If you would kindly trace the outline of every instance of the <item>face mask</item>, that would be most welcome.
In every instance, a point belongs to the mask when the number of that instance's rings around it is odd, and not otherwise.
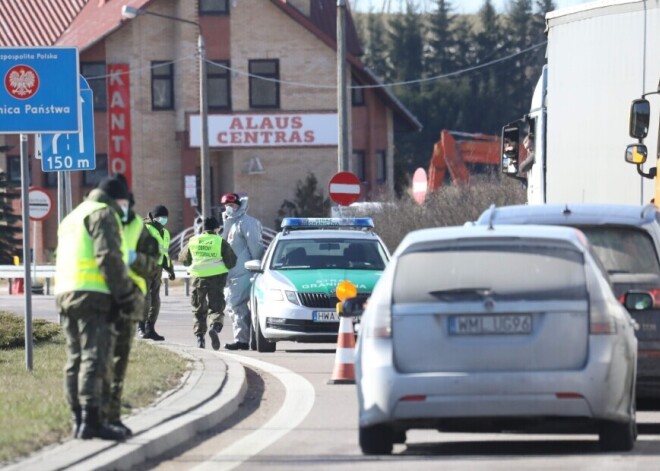
[[[235,211],[233,207],[228,205],[228,206],[225,207],[225,212],[228,216],[232,216],[233,215]]]
[[[123,215],[121,219],[123,222],[127,222],[128,221],[129,209],[129,205],[127,204],[125,205],[120,205]]]
[[[155,219],[157,220],[156,221],[163,226],[167,225],[168,219],[167,217],[159,217]]]

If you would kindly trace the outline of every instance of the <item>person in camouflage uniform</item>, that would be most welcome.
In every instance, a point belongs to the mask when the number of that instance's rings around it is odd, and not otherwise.
[[[144,302],[147,291],[147,279],[161,272],[158,264],[159,252],[158,244],[145,227],[142,218],[133,211],[134,201],[132,193],[129,202],[129,213],[127,219],[123,223],[124,237],[129,256],[129,263],[128,274],[142,295],[135,304],[133,311],[124,316],[120,316],[114,323],[113,334],[109,343],[109,352],[106,358],[106,372],[103,385],[102,416],[109,424],[123,431],[128,436],[132,436],[132,430],[121,421],[121,401],[130,352],[136,328],[136,322],[144,319]]]
[[[219,224],[216,218],[212,217],[204,220],[202,233],[191,238],[180,254],[179,259],[185,266],[190,266],[189,270],[192,280],[192,288],[191,303],[195,320],[193,330],[200,348],[205,348],[205,337],[207,326],[213,349],[217,351],[220,347],[219,334],[223,328],[225,303],[224,292],[228,271],[236,265],[236,256],[227,242],[220,236],[216,234]]]
[[[75,437],[84,439],[99,438],[119,441],[125,437],[124,432],[101,421],[100,411],[102,382],[105,371],[107,348],[114,322],[121,313],[132,312],[142,295],[128,276],[121,224],[121,219],[128,213],[129,193],[124,180],[113,175],[102,180],[97,188],[61,222],[58,231],[55,286],[56,306],[61,317],[66,338],[67,358],[65,369],[65,394],[73,415]]]
[[[169,210],[164,206],[158,205],[148,214],[148,218],[144,219],[145,226],[156,241],[158,242],[161,256],[160,255],[159,263],[168,274],[169,280],[175,280],[175,272],[169,255],[170,233],[165,227],[168,221]],[[159,270],[156,274],[147,279],[147,286],[148,292],[144,308],[145,310],[145,321],[138,322],[138,333],[141,338],[150,339],[156,341],[163,341],[164,337],[156,332],[155,327],[160,311],[161,302],[160,297],[160,289],[162,281],[162,271]]]

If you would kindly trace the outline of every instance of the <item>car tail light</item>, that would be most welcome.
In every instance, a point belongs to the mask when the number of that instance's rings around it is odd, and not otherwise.
[[[426,399],[426,395],[408,395],[401,398],[401,401],[411,401],[409,402],[425,401]]]
[[[590,334],[605,335],[614,334],[617,332],[616,321],[609,313],[609,307],[605,301],[595,296],[590,303]]]
[[[389,305],[379,304],[381,305],[372,306],[370,307],[375,309],[375,314],[365,323],[363,323],[362,329],[362,333],[369,338],[391,338],[391,309]]]
[[[555,394],[558,399],[582,399],[583,397],[581,394],[572,392],[560,392]]]

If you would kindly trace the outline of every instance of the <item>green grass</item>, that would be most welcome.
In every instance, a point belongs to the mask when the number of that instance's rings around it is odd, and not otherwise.
[[[65,339],[58,325],[46,322],[33,321],[34,344],[32,372],[27,371],[23,338],[23,320],[17,316],[0,311],[0,399],[0,463],[5,463],[27,455],[47,445],[67,440],[71,437],[70,412],[64,396],[64,375],[63,370],[66,359]],[[135,340],[132,351],[125,383],[123,413],[128,414],[153,402],[164,392],[176,387],[188,367],[188,361],[177,354],[143,341]],[[21,348],[9,348],[5,346],[18,344]]]

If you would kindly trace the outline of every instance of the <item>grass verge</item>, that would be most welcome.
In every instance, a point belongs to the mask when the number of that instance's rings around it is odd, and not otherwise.
[[[34,341],[32,372],[27,371],[23,344],[21,339],[21,348],[8,348],[7,345],[16,345],[16,338],[23,335],[23,319],[10,313],[0,312],[0,398],[0,464],[5,464],[27,455],[45,446],[67,440],[71,437],[70,412],[65,400],[63,370],[66,359],[65,338],[59,326],[51,323],[34,321],[33,325]],[[128,414],[152,403],[163,393],[177,386],[188,367],[188,361],[175,353],[155,346],[148,342],[135,340],[132,349],[125,383],[123,413]]]

